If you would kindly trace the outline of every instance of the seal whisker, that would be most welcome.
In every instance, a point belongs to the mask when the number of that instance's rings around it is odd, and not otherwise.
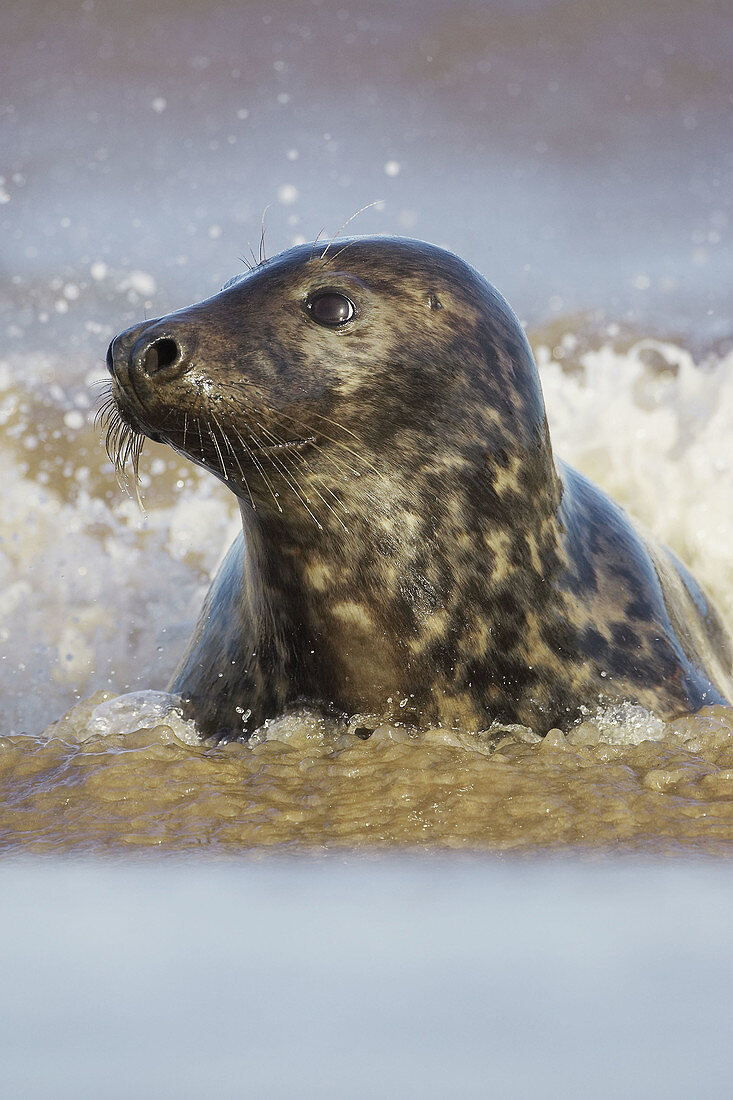
[[[286,452],[276,456],[267,451],[267,456],[273,464],[277,464],[287,481],[296,493],[306,509],[318,524],[319,528],[323,529],[321,525],[309,507],[309,498],[305,495],[305,491],[297,484],[295,470],[286,468]],[[310,487],[321,500],[328,510],[340,524],[345,531],[349,530],[333,507],[326,499],[315,484]],[[257,424],[258,429],[272,440],[275,445],[282,446],[284,442],[261,424]],[[291,452],[293,463],[304,456]],[[338,498],[334,495],[334,499],[338,501]]]
[[[359,443],[363,442],[357,434],[343,424],[313,410],[312,410],[310,415],[315,416],[319,419],[328,423],[352,436],[355,441]]]
[[[139,462],[144,443],[144,437],[139,433],[135,433],[135,437],[131,449],[131,465],[133,477],[133,482],[135,490],[135,498],[139,508],[144,512],[144,508],[140,493],[139,470]]]
[[[224,429],[212,412],[212,418],[217,425],[222,438],[226,446],[232,454],[238,468],[251,503],[253,510],[257,509],[249,487],[246,476],[242,467],[237,453]]]
[[[314,258],[316,247],[321,236],[325,231],[325,226],[320,229],[313,242],[311,248],[310,260],[312,261]]]
[[[288,471],[295,480],[297,476],[294,467],[298,463],[311,472],[311,466],[306,456],[296,450],[288,451],[283,450],[279,455],[272,455],[266,448],[261,448],[264,454],[272,464],[276,461],[284,475]],[[234,413],[241,412],[243,404],[252,417],[255,428],[271,441],[274,446],[281,447],[286,447],[289,441],[280,437],[272,430],[267,428],[257,417],[258,410],[250,403],[244,402],[238,404],[233,402],[222,394]],[[318,487],[312,483],[311,488],[342,525],[347,530],[343,521]],[[339,497],[330,487],[323,485],[323,492],[329,493],[336,505],[343,508],[343,503]],[[342,467],[333,460],[331,456],[326,457],[335,464],[337,471]],[[298,485],[290,485],[298,493]],[[317,446],[314,438],[310,445]],[[287,467],[288,459],[292,465]],[[227,443],[230,441],[224,436]],[[343,509],[346,514],[349,510]]]
[[[111,419],[116,413],[116,405],[113,397],[109,396],[103,403],[97,411],[95,415],[94,426],[97,427],[105,428]]]
[[[116,442],[121,424],[121,420],[118,415],[113,414],[110,418],[107,428],[105,440],[105,449],[108,457],[116,468],[117,463],[116,459],[117,453],[117,449]]]
[[[334,254],[330,257],[330,262],[333,263],[347,251],[354,243],[353,241],[349,241],[340,248],[339,251]]]
[[[363,440],[353,431],[340,422],[326,416],[311,409],[310,415],[315,416],[319,419],[324,421],[352,436],[357,443],[363,443]],[[279,413],[282,415],[289,415],[294,420],[291,414],[287,414],[282,411],[269,406],[262,406],[267,407],[269,411]],[[329,440],[332,442],[338,442],[334,440]]]
[[[161,431],[171,418],[178,413],[178,409],[172,408],[168,410],[168,411],[161,422]]]
[[[359,209],[347,219],[330,240],[322,253],[320,258],[322,262],[325,261],[326,256],[330,248],[335,241],[348,226],[354,220],[361,214],[367,210],[376,206],[384,200],[375,200]]]
[[[225,481],[229,480],[228,470],[225,463],[216,435],[211,425],[207,421],[206,427],[217,453],[223,476]]]
[[[281,410],[264,405],[261,408],[276,419],[280,417],[291,421],[302,430],[302,435],[312,439],[312,447],[325,455],[336,470],[349,473],[360,477],[360,471],[353,466],[346,463],[345,459],[340,461],[338,456],[327,453],[318,440],[321,438],[337,446],[345,447],[348,452],[356,457],[362,457],[340,441],[326,435],[319,429],[315,429],[309,424],[290,415]]]
[[[314,434],[342,448],[355,457],[362,464],[376,473],[380,472],[378,467],[364,458],[363,454],[360,454],[342,441],[325,434],[321,429],[314,429],[313,426],[280,409],[276,409],[263,404],[263,408],[276,415],[287,419],[305,429],[308,435]],[[335,427],[348,431],[344,426],[335,421],[330,421]],[[356,476],[360,476],[358,468],[350,470]],[[354,437],[358,442],[358,437],[351,432]]]
[[[286,454],[293,465],[298,464],[310,473],[312,480],[311,489],[319,496],[327,508],[338,518],[345,530],[347,529],[334,508],[322,494],[327,493],[338,508],[342,509],[344,514],[348,515],[348,511],[339,495],[328,485],[324,483],[323,476],[316,471],[306,455],[296,451],[291,451]],[[333,465],[338,475],[343,468],[318,446],[315,439],[309,445],[325,456],[328,462]],[[276,445],[284,446],[285,441],[279,440],[277,436],[263,429]],[[316,483],[316,478],[321,480],[321,489]]]
[[[194,421],[196,425],[198,433],[200,446],[200,457],[202,461],[205,459],[205,452],[202,435],[201,428],[200,418],[195,416]]]
[[[320,429],[314,430],[310,425],[264,403],[259,410],[250,402],[244,401],[240,402],[253,413],[264,412],[275,418],[281,416],[291,420],[305,430],[303,434],[311,438],[310,446],[324,456],[327,462],[331,466],[340,480],[346,478],[350,475],[357,478],[361,476],[361,471],[330,453],[317,441],[321,437],[338,446],[345,447],[348,452],[361,460],[361,456],[341,442],[325,435]],[[306,455],[297,454],[298,460],[310,467]],[[374,472],[378,472],[377,467],[365,461],[364,466],[370,466]],[[335,500],[342,503],[337,495],[329,489]]]
[[[271,204],[267,204],[263,210],[261,220],[261,232],[259,254],[259,266],[267,262],[267,257],[265,247],[265,218]]]
[[[251,448],[242,437],[240,433],[236,427],[232,426],[232,429],[259,472],[269,491],[279,511],[282,512],[283,510],[277,495],[262,466]]]
[[[327,441],[345,450],[356,458],[361,465],[371,469],[374,473],[380,473],[379,468],[367,460],[363,455],[351,448],[341,440],[325,434],[320,428],[316,429],[310,424],[283,410],[270,405],[258,398],[259,403],[255,405],[252,400],[245,397],[239,397],[237,404],[255,413],[264,412],[275,417],[280,417],[291,421],[300,429],[298,433],[310,437],[321,437]],[[327,455],[329,461],[337,468],[346,471],[356,477],[361,476],[359,469],[353,466],[339,464],[334,455]],[[359,436],[338,422],[325,417],[321,418],[353,436],[355,442],[362,442]],[[232,380],[230,388],[248,388],[248,383],[237,380]],[[318,449],[323,450],[315,440],[312,445]]]
[[[250,437],[262,453],[270,462],[274,469],[278,469],[289,487],[293,490],[305,509],[311,516],[319,529],[323,530],[322,525],[309,506],[309,501],[304,492],[294,479],[292,473],[288,471],[279,456],[274,455],[270,453],[255,432],[250,431]]]
[[[105,446],[108,457],[117,469],[119,462],[121,441],[124,434],[125,426],[118,411],[114,410],[109,419],[106,433]]]
[[[134,495],[139,507],[144,511],[139,490],[139,461],[146,437],[123,420],[117,409],[110,420],[105,439],[105,450],[113,465],[118,486],[132,497],[130,489],[130,479],[135,489]],[[126,473],[127,461],[131,464],[132,478]]]
[[[311,488],[320,498],[326,507],[341,524],[344,530],[349,530],[335,509],[323,495],[317,485],[313,484]],[[308,461],[307,456],[297,451],[286,452],[294,466],[298,462],[308,470],[312,471],[311,465]],[[281,439],[274,433],[260,424],[259,429],[278,446],[284,446],[287,441]],[[324,492],[328,493],[339,507],[343,508],[343,502],[330,486],[324,484],[322,487]],[[281,460],[285,461],[286,451],[282,453]],[[315,440],[310,446],[317,446]],[[348,510],[344,508],[344,512],[348,515]]]

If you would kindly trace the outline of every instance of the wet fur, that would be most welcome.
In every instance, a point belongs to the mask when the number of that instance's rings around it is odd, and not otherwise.
[[[302,701],[350,714],[365,712],[384,719],[485,729],[495,721],[526,724],[540,732],[568,724],[599,702],[634,701],[666,719],[731,697],[731,642],[714,609],[689,574],[666,549],[655,545],[601,489],[553,458],[537,370],[527,340],[513,312],[493,287],[455,255],[417,241],[363,238],[331,245],[297,247],[244,273],[213,298],[118,335],[110,350],[115,410],[130,430],[123,438],[136,462],[139,432],[166,442],[225,481],[239,499],[244,527],[212,585],[191,642],[172,682],[205,736],[244,737],[265,720]],[[357,304],[357,317],[341,329],[325,329],[312,321],[303,305],[317,288],[343,291]],[[141,366],[141,349],[167,336],[182,348],[181,362],[151,374]]]

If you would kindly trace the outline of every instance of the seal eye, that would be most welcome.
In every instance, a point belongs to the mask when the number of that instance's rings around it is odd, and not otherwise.
[[[315,321],[322,325],[330,327],[337,327],[347,322],[353,318],[356,312],[353,303],[344,295],[331,291],[327,291],[318,294],[309,300],[307,304],[308,311]]]

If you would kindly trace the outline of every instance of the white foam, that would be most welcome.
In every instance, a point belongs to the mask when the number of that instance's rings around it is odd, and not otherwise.
[[[558,363],[550,362],[547,350],[537,352],[555,452],[599,483],[688,564],[694,574],[710,591],[730,622],[733,618],[733,438],[733,354],[696,364],[689,352],[670,343],[642,339],[624,354],[608,347],[581,355],[582,374],[567,374]],[[644,364],[644,355],[654,355],[669,363],[669,370],[659,373]]]
[[[614,745],[625,746],[638,745],[645,741],[659,741],[666,735],[665,723],[642,706],[629,703],[599,707],[570,733],[570,738],[578,740],[579,736],[586,735],[589,727],[597,734],[598,740]]]
[[[195,745],[200,743],[200,737],[194,723],[183,718],[181,697],[164,692],[141,690],[108,699],[95,706],[85,725],[85,735],[91,737],[127,736],[141,729],[154,729],[162,725],[172,729],[177,739],[187,744]]]
[[[184,645],[212,573],[234,529],[235,506],[224,503],[214,479],[192,472],[190,487],[169,506],[156,506],[154,478],[147,496],[151,511],[146,515],[120,490],[108,501],[89,488],[90,474],[110,466],[88,422],[65,421],[64,408],[74,403],[70,393],[50,380],[64,377],[64,363],[25,356],[0,364],[0,376],[6,384],[2,402],[10,426],[0,438],[0,464],[4,474],[0,503],[0,688],[3,700],[3,733],[38,731],[80,699],[103,687],[123,692],[127,687],[163,688]],[[33,470],[28,469],[24,438],[33,432],[41,439]],[[77,446],[89,447],[82,464]],[[82,378],[92,365],[82,364]]]

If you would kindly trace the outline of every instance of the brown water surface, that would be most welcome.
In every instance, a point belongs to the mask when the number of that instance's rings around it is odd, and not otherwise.
[[[716,706],[653,730],[659,740],[641,740],[653,719],[633,718],[624,722],[587,721],[565,736],[554,730],[542,741],[520,726],[489,737],[438,730],[422,733],[383,726],[364,741],[348,727],[306,712],[273,722],[259,744],[215,747],[186,743],[188,725],[179,720],[126,734],[90,734],[90,717],[106,696],[99,693],[37,737],[9,737],[0,742],[0,846],[3,850],[90,851],[149,849],[235,854],[253,849],[314,850],[340,848],[383,849],[395,846],[529,852],[574,848],[669,853],[697,850],[713,854],[733,853],[733,710]]]

